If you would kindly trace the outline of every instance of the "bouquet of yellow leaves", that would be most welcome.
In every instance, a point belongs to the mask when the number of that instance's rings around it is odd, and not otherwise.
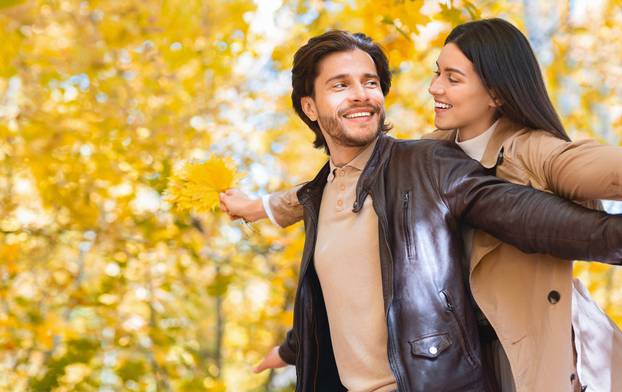
[[[231,159],[212,156],[204,162],[192,162],[185,165],[179,172],[170,178],[168,189],[168,201],[172,203],[177,210],[186,211],[206,212],[215,211],[219,204],[219,193],[235,186],[239,178],[234,164]]]

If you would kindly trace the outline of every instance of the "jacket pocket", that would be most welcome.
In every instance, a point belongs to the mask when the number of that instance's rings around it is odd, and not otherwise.
[[[404,239],[406,250],[406,256],[409,261],[413,260],[415,255],[414,256],[413,240],[411,231],[410,212],[410,205],[411,191],[406,191],[402,193],[402,223]]]
[[[408,342],[411,347],[411,353],[416,356],[426,357],[432,359],[436,358],[452,344],[451,339],[448,333],[442,332],[444,333],[440,333],[422,337]]]
[[[465,353],[467,359],[470,364],[475,368],[479,362],[475,359],[473,354],[470,348],[471,346],[468,340],[468,335],[465,327],[464,326],[463,321],[456,312],[456,307],[448,290],[446,289],[442,289],[439,294],[445,305],[446,311],[451,314],[459,329],[459,338],[460,344]]]

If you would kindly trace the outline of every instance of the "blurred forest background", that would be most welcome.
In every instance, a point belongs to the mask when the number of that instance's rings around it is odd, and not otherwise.
[[[499,1],[321,0],[0,0],[0,390],[23,391],[290,391],[294,375],[290,369],[253,375],[251,369],[292,324],[291,310],[303,240],[301,224],[282,230],[265,221],[248,227],[219,213],[179,213],[163,197],[170,175],[187,161],[228,156],[237,165],[241,188],[256,195],[286,188],[311,176],[327,158],[311,146],[312,134],[290,109],[290,69],[293,52],[310,37],[332,27],[364,32],[383,44],[390,57],[395,80],[386,105],[395,136],[414,138],[433,129],[433,105],[427,89],[442,41],[454,25],[476,18],[502,16],[526,32],[541,62],[552,97],[572,138],[593,137],[606,144],[622,143],[622,2],[618,0]],[[576,272],[617,325],[622,325],[622,270],[598,264],[576,263]],[[619,204],[607,203],[609,210],[621,212]]]

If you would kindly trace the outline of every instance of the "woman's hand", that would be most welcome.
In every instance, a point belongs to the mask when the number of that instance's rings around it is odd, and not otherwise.
[[[252,199],[243,192],[238,189],[230,189],[218,195],[220,196],[220,208],[225,212],[233,219],[243,219],[248,222],[253,222],[267,217],[266,213],[263,208],[262,199]]]
[[[257,365],[254,369],[254,373],[259,373],[265,370],[270,369],[274,369],[281,368],[287,366],[287,363],[283,361],[278,352],[279,347],[275,346],[263,359],[262,362]]]

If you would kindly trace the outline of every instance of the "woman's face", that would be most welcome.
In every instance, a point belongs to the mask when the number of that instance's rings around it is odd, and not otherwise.
[[[429,93],[434,97],[435,113],[435,126],[442,130],[460,129],[460,140],[466,140],[472,138],[482,133],[491,126],[495,119],[496,103],[476,72],[473,65],[453,42],[443,47],[437,61],[437,70],[430,84]]]

